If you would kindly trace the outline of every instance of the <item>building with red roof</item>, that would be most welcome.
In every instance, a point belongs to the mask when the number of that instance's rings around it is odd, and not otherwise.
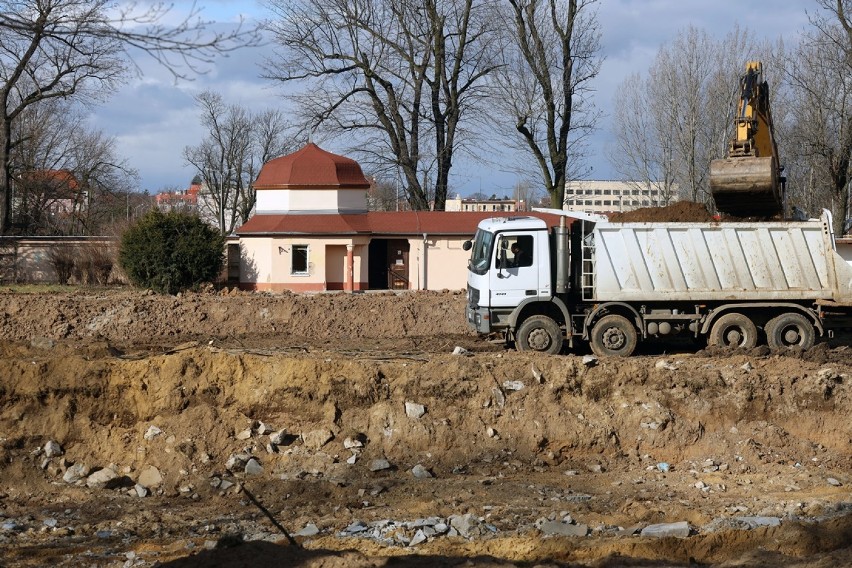
[[[480,221],[488,217],[507,216],[511,213],[410,211],[392,212],[367,211],[367,195],[370,185],[356,161],[323,150],[313,143],[294,153],[272,160],[264,165],[254,185],[257,194],[255,214],[238,231],[240,254],[240,286],[245,289],[279,291],[299,291],[389,289],[463,289],[466,283],[468,253],[462,249],[463,242],[472,238]]]

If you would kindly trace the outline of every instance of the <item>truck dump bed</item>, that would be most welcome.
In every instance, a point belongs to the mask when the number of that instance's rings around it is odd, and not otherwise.
[[[850,294],[850,267],[834,250],[829,217],[825,215],[822,220],[802,222],[717,223],[598,223],[593,232],[594,245],[584,247],[585,272],[592,274],[591,283],[587,277],[583,292],[586,299],[604,301],[691,301],[770,300],[788,301],[821,299],[848,301]]]

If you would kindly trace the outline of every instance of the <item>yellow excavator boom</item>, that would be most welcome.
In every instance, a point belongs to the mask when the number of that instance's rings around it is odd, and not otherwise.
[[[726,158],[712,161],[710,165],[710,189],[717,208],[721,212],[742,217],[755,216],[772,216],[783,213],[784,187],[785,178],[780,174],[784,167],[779,164],[777,148],[775,141],[769,102],[768,86],[763,77],[762,62],[753,61],[747,63],[745,73],[740,82],[741,93],[734,122],[735,129],[733,138],[729,145]]]

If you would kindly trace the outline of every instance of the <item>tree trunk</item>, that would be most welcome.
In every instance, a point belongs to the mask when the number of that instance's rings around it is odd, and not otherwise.
[[[0,191],[2,191],[2,203],[0,203],[0,234],[7,234],[11,226],[12,200],[12,185],[11,172],[9,167],[11,150],[11,132],[10,123],[4,116],[0,120]]]

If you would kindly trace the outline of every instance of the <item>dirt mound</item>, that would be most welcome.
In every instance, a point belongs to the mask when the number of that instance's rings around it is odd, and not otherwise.
[[[708,210],[704,204],[690,201],[679,201],[665,207],[647,207],[621,213],[609,214],[609,221],[617,223],[648,222],[708,222],[719,221]]]
[[[231,292],[164,297],[126,291],[55,295],[1,295],[0,386],[0,557],[6,565],[252,565],[261,562],[311,566],[414,566],[645,565],[844,565],[852,562],[852,519],[848,487],[852,480],[852,390],[848,350],[825,345],[809,353],[779,355],[763,350],[603,359],[511,353],[466,333],[463,294],[257,295]],[[635,534],[652,523],[687,522],[692,536],[657,540]],[[282,546],[284,528],[303,546]],[[457,344],[477,353],[450,355]]]

